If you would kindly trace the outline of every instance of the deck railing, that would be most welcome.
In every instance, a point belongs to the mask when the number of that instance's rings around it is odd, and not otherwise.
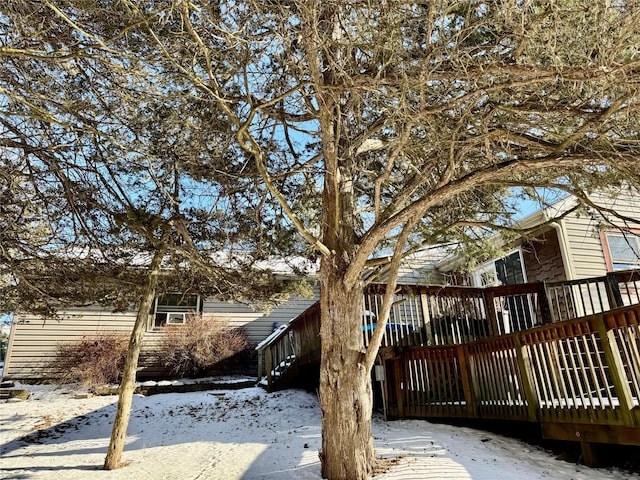
[[[535,421],[540,422],[545,437],[581,441],[586,462],[593,462],[591,443],[640,444],[640,270],[612,273],[602,277],[568,282],[538,283],[487,288],[399,286],[394,293],[394,300],[380,352],[385,372],[383,383],[386,413],[393,417],[456,417]],[[296,365],[319,362],[320,340],[320,308],[317,304],[272,334],[259,348],[259,376],[265,375],[270,388]],[[362,320],[363,342],[367,345],[376,326],[385,285],[369,285],[365,291],[365,314]]]
[[[484,288],[449,286],[398,286],[394,294],[393,304],[381,347],[444,346],[464,345],[484,340],[498,338],[536,327],[603,312],[615,307],[640,303],[640,270],[611,273],[602,277],[573,281],[523,284]],[[260,378],[266,377],[269,385],[284,375],[285,371],[298,360],[298,364],[318,361],[320,346],[320,306],[316,304],[285,325],[283,325],[257,347]],[[365,289],[365,314],[362,320],[363,342],[367,346],[376,327],[386,285],[372,284]],[[512,355],[505,346],[501,346],[502,355]],[[506,364],[499,367],[507,370]]]
[[[317,302],[285,325],[281,326],[276,330],[256,348],[258,355],[258,378],[266,378],[267,386],[272,386],[294,364],[299,365],[319,361],[320,341],[320,306]]]
[[[525,330],[538,326],[604,312],[616,308],[640,303],[640,270],[610,273],[604,276],[579,280],[545,283],[541,282],[482,288],[451,286],[398,286],[394,296],[394,300],[382,346],[399,345],[403,346],[463,344]],[[386,286],[382,284],[368,285],[365,294],[366,313],[363,320],[364,342],[368,343],[376,324]]]
[[[552,321],[556,322],[599,313],[618,307],[632,305],[640,303],[640,270],[629,270],[610,273],[604,276],[578,280],[547,283],[546,290]]]
[[[542,326],[504,336],[482,340],[466,345],[411,347],[397,355],[389,353],[387,363],[387,406],[389,415],[397,417],[455,417],[508,419],[558,423],[636,427],[640,426],[640,306],[636,305],[586,317]]]
[[[619,306],[626,306],[638,304],[640,303],[640,270],[627,270],[611,273],[608,275],[610,278],[609,284],[612,292],[612,296],[616,299],[616,304]]]
[[[543,283],[533,283],[487,288],[440,286],[398,286],[382,344],[383,347],[393,345],[409,346],[426,345],[447,345],[462,344],[526,329],[549,322],[550,317]],[[365,303],[366,313],[363,320],[364,342],[368,343],[377,322],[378,314],[386,286],[382,284],[368,285],[365,294]]]

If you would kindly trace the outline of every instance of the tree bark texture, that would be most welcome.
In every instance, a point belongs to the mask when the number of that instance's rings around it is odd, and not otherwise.
[[[108,451],[104,463],[104,470],[113,470],[122,466],[121,460],[125,442],[127,429],[130,417],[138,361],[144,335],[150,312],[155,296],[158,277],[162,260],[166,251],[166,247],[162,246],[155,251],[154,255],[142,298],[139,307],[133,330],[130,339],[121,382],[119,390],[119,398]]]
[[[375,454],[371,427],[372,405],[372,394],[370,372],[366,369],[360,317],[363,311],[363,287],[361,283],[350,289],[346,288],[339,275],[331,266],[332,258],[324,258],[321,276],[321,329],[322,349],[320,383],[320,401],[322,413],[322,448],[321,452],[322,476],[331,480],[359,480],[369,478],[375,466]]]

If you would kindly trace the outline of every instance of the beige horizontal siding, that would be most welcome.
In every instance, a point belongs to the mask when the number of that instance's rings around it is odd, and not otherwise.
[[[433,271],[422,268],[414,269],[409,266],[403,265],[398,272],[397,283],[407,285],[426,285],[434,282],[435,275]]]
[[[429,285],[442,283],[442,275],[436,270],[435,263],[444,258],[445,254],[443,250],[438,249],[431,251],[414,253],[402,259],[397,275],[397,283],[400,285]],[[389,264],[385,264],[376,274],[372,273],[368,280],[373,283],[387,283]]]
[[[564,220],[564,226],[567,238],[570,248],[573,271],[575,278],[579,279],[600,276],[606,274],[606,266],[602,246],[600,242],[597,224],[593,219],[585,217],[578,217],[571,215]]]
[[[136,314],[132,312],[115,313],[94,306],[61,312],[58,319],[44,318],[32,315],[17,314],[14,319],[4,370],[4,379],[31,380],[46,378],[46,367],[55,354],[57,345],[62,342],[80,340],[83,336],[94,335],[99,332],[121,332],[128,335],[134,326]],[[262,312],[253,310],[245,304],[205,300],[203,307],[204,312],[228,321],[231,327],[244,327],[251,345],[257,344],[272,332],[274,323],[284,324],[301,313],[317,301],[317,293],[312,299],[295,296],[266,315]],[[162,336],[162,331],[154,330],[146,333],[140,360],[141,367],[146,373],[153,372],[161,374],[161,369],[155,369],[149,362],[155,348]]]
[[[319,299],[317,293],[311,298],[306,298],[299,296],[293,296],[286,302],[281,305],[274,308],[267,314],[263,312],[253,310],[247,304],[223,302],[212,300],[205,300],[203,307],[203,313],[214,315],[219,318],[227,321],[231,327],[240,327],[244,328],[251,344],[257,344],[270,334],[273,330],[274,323],[281,325],[286,323],[297,316],[312,305]]]
[[[580,279],[605,275],[607,271],[603,249],[599,233],[599,225],[602,219],[598,214],[595,218],[583,214],[579,216],[575,214],[571,214],[561,221],[569,244],[572,266],[575,278]],[[618,197],[613,199],[603,195],[595,195],[591,197],[596,203],[605,207],[614,209],[617,213],[640,220],[640,204],[639,197],[632,192],[624,191]],[[607,220],[615,225],[624,226],[624,222],[610,215]],[[638,227],[640,224],[631,226]]]
[[[94,335],[100,332],[121,332],[127,335],[131,330],[135,321],[135,313],[115,313],[93,307],[60,312],[59,318],[43,318],[35,315],[21,314],[15,315],[10,336],[9,347],[3,375],[5,379],[15,379],[24,380],[45,378],[48,364],[55,355],[57,345],[63,342],[80,340],[83,336]]]

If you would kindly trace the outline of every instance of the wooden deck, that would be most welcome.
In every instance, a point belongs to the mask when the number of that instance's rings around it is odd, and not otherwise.
[[[628,271],[580,281],[527,284],[491,288],[402,286],[398,288],[380,354],[385,374],[381,383],[386,413],[390,418],[432,418],[455,417],[527,421],[540,423],[545,438],[580,441],[587,463],[594,463],[592,443],[640,444],[640,271]],[[288,388],[305,368],[319,361],[320,340],[319,335],[320,311],[317,304],[276,332],[259,348],[260,376],[265,375],[269,389]],[[363,342],[367,344],[374,328],[385,285],[370,285],[365,293],[366,314],[363,319]]]

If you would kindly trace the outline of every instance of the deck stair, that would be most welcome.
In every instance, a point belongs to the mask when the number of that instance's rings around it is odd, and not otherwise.
[[[258,378],[264,379],[263,383],[269,391],[287,388],[294,385],[308,383],[308,378],[299,378],[303,375],[313,375],[313,369],[319,365],[320,355],[320,303],[316,303],[286,324],[281,326],[256,347],[258,354]]]

